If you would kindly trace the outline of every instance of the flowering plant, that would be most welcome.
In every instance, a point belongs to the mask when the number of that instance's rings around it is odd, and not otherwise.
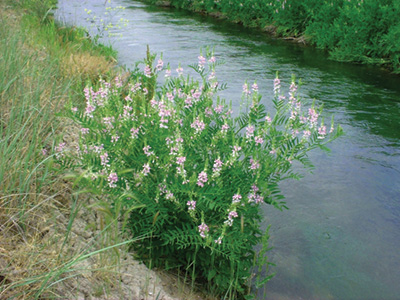
[[[83,172],[82,178],[86,184],[122,203],[126,210],[138,204],[143,207],[132,212],[129,221],[129,227],[133,235],[146,237],[132,248],[144,260],[151,259],[153,265],[178,268],[188,266],[194,277],[208,281],[217,293],[246,293],[244,288],[250,279],[255,255],[254,247],[261,242],[263,235],[259,227],[261,216],[260,206],[264,203],[271,204],[279,209],[286,208],[277,183],[286,178],[298,178],[292,167],[295,160],[308,168],[312,166],[307,158],[307,152],[330,141],[341,134],[340,127],[327,130],[324,121],[320,119],[321,110],[314,105],[305,111],[297,94],[297,87],[294,80],[291,85],[288,100],[281,92],[280,80],[276,78],[274,82],[274,113],[267,113],[255,82],[251,87],[244,83],[242,96],[250,105],[246,112],[232,118],[232,108],[216,95],[221,88],[216,76],[216,59],[210,51],[204,56],[200,54],[198,64],[191,66],[200,76],[200,81],[195,81],[190,76],[184,77],[184,70],[180,67],[176,70],[177,76],[172,78],[169,64],[166,68],[161,58],[153,68],[155,56],[148,54],[143,71],[135,71],[128,82],[124,82],[118,77],[109,82],[101,80],[96,87],[89,86],[85,90],[86,105],[85,109],[72,108],[67,115],[80,126],[79,150],[75,152],[57,148],[61,161],[67,160]],[[157,89],[156,79],[165,70],[166,83]]]
[[[90,22],[90,28],[92,32],[91,33],[93,36],[93,41],[96,45],[101,37],[102,38],[106,36],[110,37],[118,35],[113,33],[113,29],[119,29],[123,26],[128,26],[129,20],[122,18],[115,20],[116,12],[121,11],[126,9],[122,6],[111,6],[111,0],[108,0],[104,3],[105,7],[105,11],[102,15],[98,16],[94,14],[92,10],[84,9],[87,15],[86,21]],[[117,34],[120,36],[122,34]]]

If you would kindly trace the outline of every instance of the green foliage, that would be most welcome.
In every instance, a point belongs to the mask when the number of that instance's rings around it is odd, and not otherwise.
[[[85,90],[86,106],[84,110],[72,107],[65,113],[81,127],[79,149],[74,151],[62,142],[54,149],[61,164],[65,163],[82,172],[82,184],[112,199],[119,198],[119,208],[126,211],[133,207],[139,208],[131,212],[128,224],[134,237],[145,237],[141,242],[131,245],[137,255],[151,266],[184,269],[195,279],[209,284],[209,291],[229,299],[237,298],[248,293],[247,286],[252,278],[252,270],[255,265],[269,266],[265,258],[268,233],[261,233],[259,226],[262,215],[260,204],[266,203],[281,209],[286,207],[278,186],[279,182],[287,178],[300,178],[292,168],[294,160],[308,168],[312,167],[307,158],[307,152],[317,147],[321,147],[341,134],[340,128],[334,129],[333,124],[328,134],[324,121],[319,118],[321,111],[314,105],[304,112],[297,94],[297,85],[292,81],[288,101],[280,92],[280,81],[277,77],[274,82],[274,112],[268,113],[261,102],[257,84],[244,84],[242,98],[246,108],[237,118],[231,117],[231,106],[216,95],[221,88],[216,77],[216,58],[207,49],[206,56],[200,55],[198,64],[190,66],[199,75],[198,80],[183,76],[183,69],[178,67],[178,77],[171,77],[169,66],[165,68],[161,58],[154,67],[155,56],[148,52],[144,72],[137,70],[126,83],[118,77],[109,82],[101,80],[97,86],[88,86]],[[156,78],[164,68],[167,79],[165,85],[158,87]],[[260,243],[264,245],[258,257],[254,247]]]
[[[400,73],[400,48],[399,44],[400,12],[400,2],[396,0],[276,0],[269,1],[265,0],[234,0],[226,1],[204,0],[172,0],[171,5],[180,8],[211,13],[219,12],[226,18],[232,21],[237,22],[249,27],[257,27],[262,29],[273,25],[276,29],[276,33],[281,36],[304,37],[319,48],[329,51],[332,59],[340,61],[377,64],[382,65],[397,73]],[[147,0],[147,2],[156,3],[157,1]]]
[[[27,10],[31,16],[37,18],[40,23],[46,23],[52,20],[50,17],[52,16],[51,10],[55,8],[57,3],[57,0],[16,0],[13,4],[19,7]]]
[[[344,1],[342,5],[334,6],[324,6],[318,19],[308,27],[306,32],[314,37],[314,41],[318,47],[330,50],[332,58],[339,61],[352,61],[364,63],[371,63],[387,65],[391,64],[396,71],[396,54],[398,58],[400,48],[395,46],[395,36],[388,37],[389,31],[392,35],[396,30],[399,24],[398,17],[400,11],[394,7],[392,1],[376,1],[366,0],[364,1]]]

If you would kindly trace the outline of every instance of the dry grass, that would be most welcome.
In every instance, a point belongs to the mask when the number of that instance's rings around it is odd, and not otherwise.
[[[0,268],[6,284],[3,287],[3,292],[0,288],[0,296],[5,299],[15,297],[20,299],[31,298],[40,288],[43,283],[42,279],[52,270],[56,268],[60,263],[59,254],[59,241],[63,239],[63,233],[58,231],[59,224],[54,222],[57,218],[56,211],[60,217],[62,213],[54,207],[54,197],[46,197],[43,195],[35,196],[40,202],[29,209],[24,215],[20,216],[20,209],[9,209],[2,217],[6,219],[1,228],[2,238],[2,245],[0,263]],[[32,280],[31,284],[27,283]]]
[[[84,78],[86,77],[94,80],[98,78],[100,74],[106,74],[115,67],[115,63],[107,60],[101,56],[97,56],[87,53],[81,52],[83,53],[72,53],[68,56],[64,56],[61,63],[62,69],[62,73],[67,77],[74,76],[78,74]]]

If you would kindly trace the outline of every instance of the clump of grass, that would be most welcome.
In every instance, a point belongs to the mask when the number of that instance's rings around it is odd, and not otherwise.
[[[103,74],[108,73],[110,69],[114,66],[114,62],[106,60],[103,56],[99,56],[93,55],[89,53],[81,52],[83,53],[71,53],[68,57],[67,55],[63,56],[62,63],[62,72],[65,76],[69,77],[75,74],[79,74],[83,76],[91,79],[92,81],[97,79],[99,74]]]

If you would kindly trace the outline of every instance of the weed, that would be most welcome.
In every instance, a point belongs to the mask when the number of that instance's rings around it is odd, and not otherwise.
[[[62,141],[55,148],[55,154],[61,167],[77,170],[76,180],[82,188],[107,196],[113,207],[120,207],[124,215],[129,215],[128,227],[133,235],[145,237],[139,242],[132,245],[135,253],[151,267],[181,270],[194,286],[196,281],[208,285],[208,291],[226,299],[234,299],[248,293],[247,286],[251,280],[256,255],[254,247],[263,241],[263,247],[256,261],[261,267],[269,267],[265,258],[269,233],[261,233],[259,226],[261,216],[260,205],[264,202],[282,210],[286,207],[278,186],[280,180],[301,177],[292,170],[292,163],[297,162],[307,168],[313,167],[307,157],[308,151],[326,144],[342,134],[340,127],[335,128],[332,121],[329,128],[321,117],[321,109],[314,105],[305,110],[297,92],[296,81],[292,81],[288,97],[281,94],[281,83],[278,77],[274,81],[274,114],[266,112],[256,83],[243,85],[243,111],[235,118],[231,117],[231,106],[216,95],[224,86],[219,85],[216,75],[218,62],[210,50],[198,57],[198,63],[190,66],[199,76],[198,80],[184,76],[184,69],[179,66],[173,78],[160,57],[154,67],[155,56],[148,51],[143,70],[133,73],[129,82],[124,82],[118,76],[109,81],[102,80],[85,88],[86,108],[68,107],[65,114],[80,127],[79,147],[74,149]],[[165,70],[167,82],[158,88],[156,79]],[[267,280],[258,280],[259,286]]]

